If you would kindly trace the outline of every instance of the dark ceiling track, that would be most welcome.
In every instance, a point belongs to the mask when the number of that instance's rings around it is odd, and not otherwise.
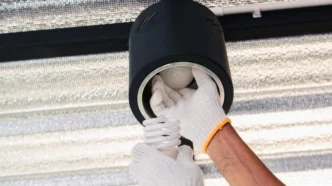
[[[122,23],[120,24],[103,25],[93,26],[48,30],[14,33],[4,34],[0,34],[0,62],[5,62],[23,60],[60,57],[69,56],[84,55],[128,51],[128,39],[130,30],[132,23]],[[218,18],[223,28],[226,42],[235,41],[241,41],[258,39],[273,38],[313,34],[332,33],[332,6],[323,6],[321,7],[315,7],[273,11],[267,12],[263,12],[261,18],[253,18],[252,14],[245,14],[229,15]]]

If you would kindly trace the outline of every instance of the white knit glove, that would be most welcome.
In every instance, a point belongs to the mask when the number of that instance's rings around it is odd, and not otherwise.
[[[130,172],[136,177],[140,186],[204,186],[203,176],[200,168],[194,163],[193,158],[193,152],[191,148],[187,146],[183,146],[179,147],[179,153],[176,160],[173,159],[165,155],[153,147],[145,144],[139,143],[133,148],[132,153],[132,162],[129,167]]]
[[[222,107],[216,85],[209,75],[199,69],[193,68],[193,74],[198,86],[197,90],[187,88],[175,91],[166,86],[164,82],[160,76],[155,76],[152,82],[152,96],[150,102],[151,107],[154,113],[158,116],[164,115],[165,117],[180,120],[181,134],[185,137],[193,141],[195,147],[201,149],[204,154],[210,142],[216,133],[226,124],[231,122],[227,117]]]

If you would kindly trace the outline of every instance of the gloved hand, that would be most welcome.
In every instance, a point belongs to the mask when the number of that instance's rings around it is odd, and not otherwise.
[[[130,172],[136,177],[140,186],[204,186],[203,176],[201,171],[199,167],[194,163],[193,158],[193,152],[191,148],[187,146],[182,146],[178,148],[179,152],[176,160],[173,159],[163,154],[153,147],[145,144],[140,143],[135,146],[132,151],[132,156],[133,160],[129,167]]]
[[[232,122],[227,117],[222,107],[216,85],[209,75],[199,69],[193,68],[193,74],[198,86],[197,90],[186,88],[176,91],[166,86],[164,82],[160,76],[155,76],[152,82],[152,96],[150,100],[150,104],[153,111],[157,116],[163,115],[169,118],[180,120],[181,134],[185,137],[193,141],[195,147],[201,149],[203,153],[205,153],[210,142],[216,133],[226,124]]]

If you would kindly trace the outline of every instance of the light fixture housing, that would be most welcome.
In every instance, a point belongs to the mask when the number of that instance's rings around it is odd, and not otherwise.
[[[134,115],[141,124],[144,120],[155,116],[150,107],[149,101],[151,97],[151,79],[161,71],[174,66],[189,66],[203,70],[210,75],[217,85],[219,92],[224,92],[221,94],[220,100],[226,113],[228,113],[232,105],[234,93],[233,88],[223,32],[220,24],[216,16],[206,7],[198,3],[191,0],[162,0],[159,2],[149,7],[140,14],[134,23],[131,29],[129,41],[129,56],[130,60],[129,71],[129,104]]]

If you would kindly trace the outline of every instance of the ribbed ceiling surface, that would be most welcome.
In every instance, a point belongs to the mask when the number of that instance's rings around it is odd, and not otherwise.
[[[127,22],[133,21],[141,11],[149,5],[159,1],[160,0],[2,0],[0,3],[0,33],[5,33],[27,31],[74,27]],[[235,6],[259,3],[263,3],[283,1],[295,1],[293,0],[196,0],[209,7],[230,6]]]
[[[142,139],[142,129],[130,111],[127,98],[128,86],[128,52],[116,53],[0,63],[0,185],[10,186],[73,185],[85,186],[122,185],[135,185],[136,181],[128,172],[127,167],[130,161],[130,149]],[[230,115],[235,127],[242,137],[276,175],[288,185],[321,186],[332,185],[332,34],[326,34],[273,39],[227,43],[227,49],[235,91],[235,98]],[[134,20],[139,12],[156,1],[138,0],[2,0],[0,4],[0,33],[27,31],[126,22]],[[197,162],[204,172],[206,186],[228,185],[207,156],[196,153]],[[258,3],[274,2],[279,0],[238,0],[226,1],[199,0],[208,7],[223,6],[234,6]]]
[[[0,63],[0,185],[131,185],[137,183],[129,173],[127,167],[130,161],[130,149],[142,139],[142,129],[130,112],[127,99],[128,83],[128,52],[83,56]],[[237,130],[243,138],[264,161],[269,168],[288,185],[330,185],[332,172],[332,153],[331,149],[332,133],[332,35],[316,35],[231,43],[227,43],[227,47],[235,90],[235,99],[230,115]],[[196,153],[196,158],[205,175],[206,186],[219,185],[228,185],[217,171],[207,156]]]

